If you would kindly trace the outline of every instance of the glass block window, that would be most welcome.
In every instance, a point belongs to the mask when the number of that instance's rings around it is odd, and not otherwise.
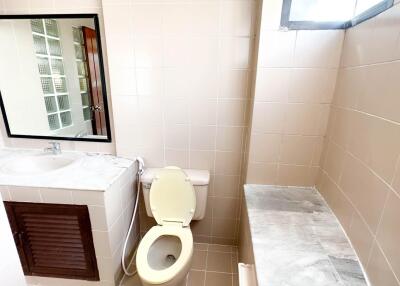
[[[87,120],[91,120],[91,111],[90,106],[91,104],[89,95],[88,86],[89,77],[87,67],[87,60],[85,54],[85,50],[83,34],[81,27],[73,27],[72,31],[74,43],[75,55],[80,88],[83,112],[83,116],[85,121]]]
[[[65,75],[62,53],[62,49],[57,21],[53,19],[31,19],[31,26],[33,39],[38,65],[42,90],[44,98],[44,102],[48,117],[49,129],[54,131],[72,125],[72,122],[67,82]]]

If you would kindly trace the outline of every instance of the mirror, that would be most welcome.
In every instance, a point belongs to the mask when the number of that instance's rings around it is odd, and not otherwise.
[[[83,141],[111,142],[111,136],[106,91],[100,36],[98,17],[93,14],[77,15],[38,15],[0,16],[0,88],[1,108],[6,129],[9,137],[35,138],[46,139],[59,139]]]

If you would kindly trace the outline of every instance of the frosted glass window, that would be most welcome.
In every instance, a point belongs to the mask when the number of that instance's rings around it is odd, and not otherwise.
[[[77,61],[77,63],[78,75],[81,76],[85,77],[87,74],[86,69],[86,65],[85,63],[81,61]]]
[[[80,29],[77,27],[73,27],[73,38],[74,42],[81,44],[83,44],[83,37],[81,29]]]
[[[64,112],[60,113],[61,121],[63,127],[70,126],[72,123],[71,114],[68,110],[68,112]]]
[[[44,34],[44,28],[42,19],[32,19],[31,21],[31,25],[32,31],[37,33]]]
[[[44,57],[38,57],[38,63],[39,73],[42,75],[51,75],[51,72],[49,63],[48,58]]]
[[[58,114],[50,114],[52,115],[48,115],[48,119],[50,130],[55,130],[60,128],[60,124]]]
[[[293,29],[344,29],[353,26],[374,16],[389,8],[393,5],[393,0],[283,0],[282,16],[281,21],[281,26]]]
[[[51,63],[52,71],[53,74],[64,75],[64,70],[63,61],[60,59],[51,59]]]
[[[54,78],[54,82],[57,93],[65,93],[67,92],[67,88],[66,79],[63,77],[59,77],[61,78]]]
[[[86,78],[80,78],[79,80],[80,88],[81,92],[87,92],[87,82]]]
[[[52,19],[45,19],[44,22],[45,22],[46,34],[50,36],[57,37],[58,37],[59,33],[58,32],[58,28],[57,21]]]
[[[81,95],[82,105],[85,106],[89,106],[89,97],[87,93],[82,93]]]
[[[355,3],[355,0],[336,0],[332,1],[322,0],[292,0],[289,21],[311,21],[336,22],[347,21],[351,19],[353,15],[353,11]]]
[[[90,120],[91,118],[91,111],[89,107],[85,107],[84,106],[83,111],[84,120]]]
[[[74,45],[75,49],[75,54],[77,59],[83,60],[84,59],[84,55],[83,51],[82,46],[78,45]]]
[[[41,77],[41,83],[42,89],[44,94],[53,94],[54,92],[53,81],[51,77]]]
[[[59,110],[66,110],[70,108],[69,102],[68,95],[60,95],[57,97]]]
[[[48,42],[50,55],[55,56],[62,56],[61,47],[60,41],[58,40],[52,39],[48,39]]]
[[[45,103],[46,109],[48,113],[52,113],[57,111],[57,107],[56,103],[55,96],[49,96],[45,97]]]
[[[33,35],[33,37],[35,52],[36,54],[40,54],[44,55],[47,54],[46,42],[45,37],[37,35]]]
[[[31,21],[31,26],[34,45],[37,58],[41,84],[43,93],[45,95],[44,99],[46,110],[48,114],[48,121],[50,130],[55,130],[72,125],[72,121],[71,117],[67,83],[63,62],[62,54],[61,41],[59,37],[59,33],[57,21],[53,19],[36,19]]]

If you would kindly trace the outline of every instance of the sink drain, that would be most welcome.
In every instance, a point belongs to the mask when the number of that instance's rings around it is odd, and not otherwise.
[[[175,256],[171,254],[169,254],[166,256],[166,260],[170,263],[174,263],[176,260]]]

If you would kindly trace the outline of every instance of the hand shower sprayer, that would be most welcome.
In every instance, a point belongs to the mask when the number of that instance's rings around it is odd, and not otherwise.
[[[137,191],[135,204],[133,212],[131,221],[126,237],[124,244],[121,262],[124,273],[128,276],[132,276],[136,274],[137,273],[136,269],[129,273],[128,267],[125,263],[126,250],[129,239],[130,236],[132,231],[135,220],[136,215],[138,208],[138,204],[140,195],[141,175],[143,174],[145,165],[144,162],[143,158],[139,157],[135,157],[135,162],[137,163],[137,167],[138,167],[136,175],[137,185]],[[132,262],[136,255],[137,247],[132,257]]]

